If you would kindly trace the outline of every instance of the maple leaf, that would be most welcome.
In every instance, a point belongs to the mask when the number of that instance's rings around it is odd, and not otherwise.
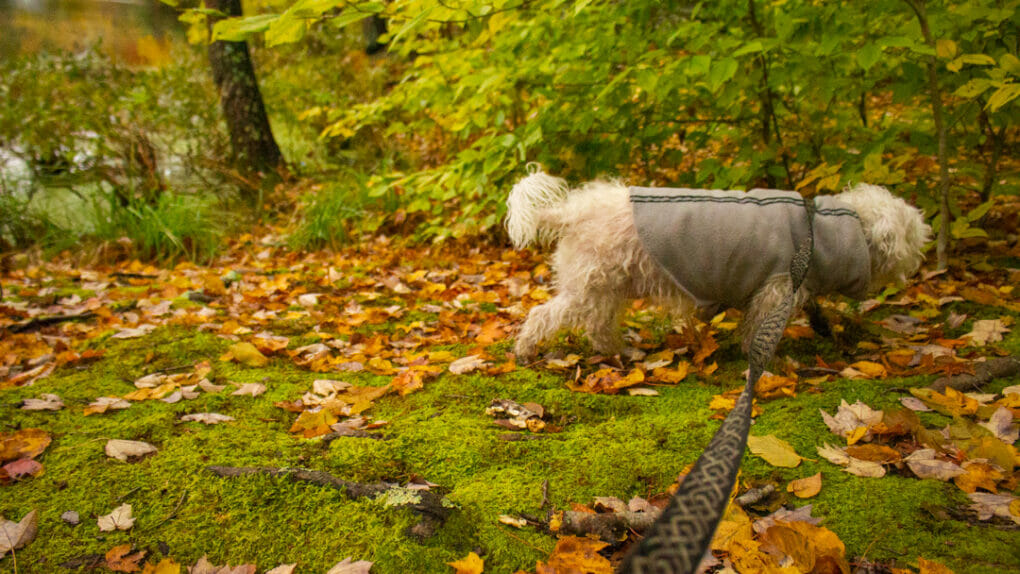
[[[328,410],[324,409],[316,411],[306,411],[302,412],[292,425],[288,432],[295,433],[301,433],[304,438],[312,438],[318,436],[324,435],[330,432],[330,426],[337,422],[339,419]]]
[[[137,572],[141,570],[140,562],[148,552],[143,549],[133,554],[129,554],[132,548],[132,544],[125,544],[113,547],[105,554],[105,566],[111,570],[118,572]]]
[[[21,409],[26,410],[51,410],[55,411],[63,408],[64,404],[58,395],[46,393],[41,395],[39,399],[30,398],[24,400]]]
[[[129,530],[133,525],[135,520],[132,516],[132,506],[129,504],[123,504],[116,508],[109,514],[98,517],[98,524],[100,531],[107,532],[118,530]]]
[[[1012,411],[1005,407],[1000,407],[993,413],[988,422],[980,422],[979,425],[991,431],[994,435],[1005,443],[1012,444],[1016,442],[1020,436],[1020,429],[1017,425],[1013,423],[1014,416]]]
[[[470,355],[453,361],[448,368],[451,373],[459,375],[469,373],[483,367],[487,364],[481,355]]]
[[[147,454],[156,452],[157,448],[148,443],[139,441],[115,439],[110,439],[105,446],[105,452],[108,456],[123,461],[127,461],[133,457],[141,457]]]
[[[1006,326],[1002,319],[991,319],[989,320],[979,320],[975,321],[971,332],[963,336],[971,341],[975,346],[982,346],[1003,340],[1002,335],[1010,331]]]
[[[612,574],[613,571],[609,560],[597,553],[609,544],[596,540],[572,536],[568,536],[559,539],[547,563],[539,561],[536,568],[536,574],[565,574],[571,572],[583,572],[587,574]]]
[[[787,442],[772,435],[761,436],[749,435],[747,443],[749,448],[752,453],[763,458],[768,463],[774,466],[791,468],[799,465],[802,459]]]
[[[913,395],[935,411],[952,416],[959,416],[976,413],[980,405],[978,401],[948,386],[944,395],[932,389],[924,388],[912,388],[908,390]]]
[[[882,421],[883,412],[872,409],[865,404],[858,401],[851,405],[842,399],[835,416],[831,416],[825,411],[820,409],[823,420],[833,433],[847,439],[848,444],[853,444],[862,438],[868,436],[870,427]]]
[[[962,490],[967,493],[974,493],[979,487],[993,493],[997,492],[996,484],[1006,476],[1000,467],[983,461],[972,460],[963,462],[961,466],[965,472],[953,478],[955,484]]]
[[[484,567],[484,561],[474,552],[470,552],[466,557],[456,561],[447,563],[450,566],[454,568],[457,574],[482,574]]]
[[[762,540],[767,546],[777,549],[790,559],[800,572],[849,572],[849,565],[844,556],[846,547],[830,529],[805,522],[787,522],[777,521],[774,525],[768,528],[762,535]]]
[[[34,509],[29,512],[18,522],[9,521],[0,517],[0,558],[3,558],[7,552],[24,547],[34,539],[38,530],[38,512]]]

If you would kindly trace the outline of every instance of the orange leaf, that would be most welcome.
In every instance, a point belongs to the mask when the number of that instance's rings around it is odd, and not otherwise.
[[[822,478],[820,472],[815,475],[792,481],[788,484],[787,491],[792,493],[799,498],[809,498],[815,496],[820,492],[822,485]]]
[[[538,562],[535,574],[571,574],[577,572],[583,572],[587,574],[612,574],[613,571],[609,560],[597,553],[609,544],[600,541],[572,536],[568,536],[558,540],[557,544],[547,563]]]
[[[0,433],[0,463],[24,457],[33,458],[43,452],[51,442],[51,436],[45,431],[41,429],[28,428],[17,431],[11,434]]]
[[[447,564],[451,566],[456,570],[456,574],[482,574],[484,567],[484,561],[474,552],[470,552],[466,557],[456,561]]]
[[[133,554],[128,554],[132,548],[132,544],[123,544],[112,548],[105,554],[106,563],[106,567],[115,572],[137,572],[141,570],[140,562],[146,554],[146,550],[141,550]]]

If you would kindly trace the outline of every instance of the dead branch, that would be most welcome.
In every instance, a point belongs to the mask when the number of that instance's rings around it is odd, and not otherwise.
[[[78,314],[41,317],[35,317],[27,321],[11,325],[6,329],[12,333],[21,333],[34,331],[46,326],[58,324],[63,322],[87,320],[95,316],[93,312],[90,311]]]
[[[621,540],[628,531],[633,530],[641,533],[651,526],[659,515],[660,511],[650,512],[637,512],[629,511],[597,514],[573,511],[565,511],[563,515],[561,525],[557,533],[581,536],[595,534],[603,541],[615,544]]]
[[[948,387],[960,391],[968,391],[979,390],[994,379],[1018,375],[1020,371],[1020,359],[1014,356],[989,359],[983,362],[974,363],[974,374],[962,374],[943,377],[936,380],[928,387],[939,392],[944,392]]]
[[[353,500],[361,497],[377,498],[393,490],[395,494],[402,488],[398,485],[391,483],[373,483],[369,484],[347,481],[323,471],[295,468],[250,467],[210,466],[206,469],[220,477],[231,478],[250,475],[263,474],[274,477],[283,477],[293,481],[306,482],[317,485],[331,487],[343,491],[348,498]],[[433,535],[449,513],[449,508],[445,505],[443,496],[429,490],[416,490],[413,497],[400,496],[408,500],[405,502],[393,502],[392,506],[409,508],[420,514],[421,520],[409,528],[406,533],[411,536],[422,540]]]

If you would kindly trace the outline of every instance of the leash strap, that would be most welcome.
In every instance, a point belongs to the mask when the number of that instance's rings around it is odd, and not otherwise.
[[[815,209],[813,200],[803,199],[807,220],[808,235],[800,244],[790,264],[791,290],[758,326],[749,348],[749,369],[745,386],[735,405],[713,437],[660,516],[623,560],[618,571],[622,574],[690,574],[695,572],[707,550],[733,490],[748,437],[755,385],[773,357],[787,322],[795,306],[796,294],[807,274],[814,246],[813,222]]]

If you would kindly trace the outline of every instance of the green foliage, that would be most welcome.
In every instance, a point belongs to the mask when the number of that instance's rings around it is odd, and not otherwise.
[[[800,0],[771,4],[734,1],[689,3],[494,0],[453,3],[430,0],[400,0],[384,3],[349,0],[301,0],[270,12],[219,22],[213,35],[235,39],[264,37],[266,45],[277,46],[330,34],[375,13],[388,20],[390,59],[408,58],[411,62],[391,88],[373,98],[331,106],[317,103],[308,117],[323,125],[323,138],[353,143],[380,132],[400,145],[408,133],[435,139],[442,149],[435,160],[373,170],[368,187],[405,193],[408,213],[422,217],[418,232],[427,238],[481,232],[499,223],[505,191],[527,161],[539,160],[552,170],[579,179],[618,173],[644,183],[738,188],[765,185],[792,188],[825,183],[820,189],[837,189],[851,180],[893,185],[907,182],[907,167],[934,153],[936,140],[927,102],[925,66],[929,56],[939,58],[944,92],[959,96],[949,103],[952,133],[970,173],[994,170],[989,133],[1007,140],[1015,135],[1015,108],[1020,89],[1016,41],[1020,12],[1015,2],[933,2],[925,5],[938,49],[926,44],[908,3],[827,4]],[[1019,185],[1013,176],[1002,190],[1015,192]],[[972,179],[961,178],[957,186],[974,186]],[[934,187],[918,180],[918,189]]]
[[[96,226],[92,235],[97,239],[109,241],[119,241],[126,237],[130,242],[130,252],[136,257],[152,260],[171,261],[183,258],[194,261],[207,261],[219,250],[223,234],[226,230],[222,222],[228,220],[223,210],[219,209],[215,198],[167,192],[160,195],[154,203],[135,199],[124,205],[120,204],[118,197],[111,195],[102,203],[96,204]]]
[[[315,187],[304,199],[305,204],[300,210],[301,220],[296,231],[290,238],[295,247],[306,248],[336,247],[349,243],[362,233],[375,231],[382,225],[385,215],[397,212],[400,204],[396,195],[385,190],[380,197],[372,194],[355,172],[347,172],[331,183]]]

